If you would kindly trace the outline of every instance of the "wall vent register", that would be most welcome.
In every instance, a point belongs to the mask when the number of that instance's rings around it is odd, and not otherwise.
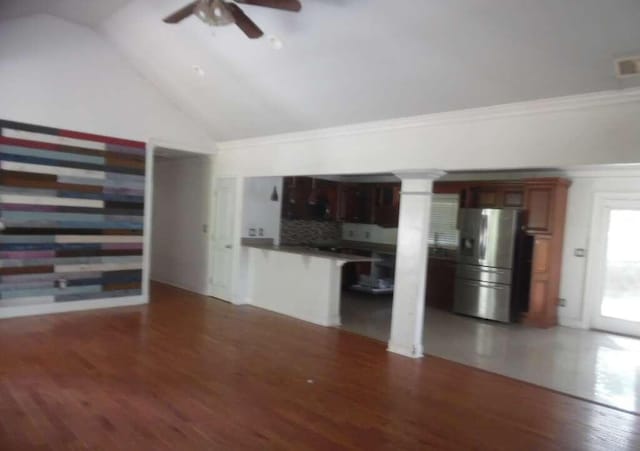
[[[622,59],[616,61],[616,70],[618,78],[625,78],[640,75],[640,56],[635,57]]]

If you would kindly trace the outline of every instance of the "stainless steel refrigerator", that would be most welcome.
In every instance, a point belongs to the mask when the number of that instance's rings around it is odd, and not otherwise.
[[[515,209],[476,209],[464,208],[459,211],[458,225],[460,240],[454,298],[454,312],[471,316],[504,322],[513,321],[517,306],[516,295],[520,291],[517,286],[520,268],[518,250],[522,217],[522,211]]]

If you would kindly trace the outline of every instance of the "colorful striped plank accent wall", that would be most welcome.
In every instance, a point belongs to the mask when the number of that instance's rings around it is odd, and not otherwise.
[[[8,121],[0,120],[0,308],[88,300],[136,296],[142,294],[143,241],[145,184],[145,143]]]

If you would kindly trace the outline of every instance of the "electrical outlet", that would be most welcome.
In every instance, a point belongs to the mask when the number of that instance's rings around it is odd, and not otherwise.
[[[249,228],[249,236],[251,237],[255,237],[256,235],[256,229],[254,228]]]
[[[558,301],[558,305],[562,307],[565,307],[566,305],[566,299],[562,298],[559,298]]]
[[[574,249],[574,256],[577,257],[585,257],[586,252],[585,249],[581,248],[578,248]]]
[[[259,228],[258,231],[258,235],[259,237],[263,237],[264,235],[264,230],[263,228]]]

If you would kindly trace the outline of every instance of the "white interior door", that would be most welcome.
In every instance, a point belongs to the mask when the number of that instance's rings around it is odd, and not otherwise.
[[[214,224],[214,228],[212,236],[213,243],[212,256],[213,257],[211,283],[212,281],[212,296],[229,301],[232,301],[232,268],[234,245],[235,205],[235,179],[227,178],[217,180],[214,190],[215,213]]]
[[[589,272],[592,309],[591,326],[597,329],[623,334],[640,336],[640,196],[635,200],[607,200],[597,203],[592,240],[592,271]]]

